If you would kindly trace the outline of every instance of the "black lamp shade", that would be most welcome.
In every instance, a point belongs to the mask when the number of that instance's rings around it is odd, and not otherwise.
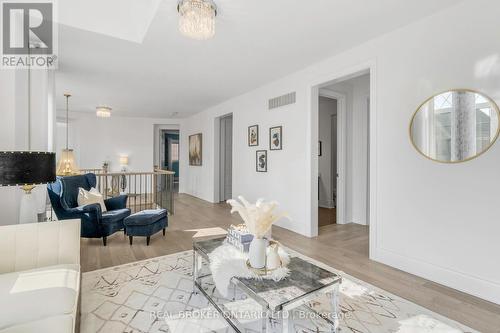
[[[14,151],[12,152],[0,152],[0,186],[33,185],[51,183],[56,180],[56,160],[55,153],[47,152]]]

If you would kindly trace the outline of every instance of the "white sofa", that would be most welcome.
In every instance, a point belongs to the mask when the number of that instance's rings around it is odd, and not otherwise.
[[[53,222],[0,226],[0,333],[28,333],[32,332],[41,333],[66,333],[75,332],[78,306],[80,281],[80,220],[68,220]]]

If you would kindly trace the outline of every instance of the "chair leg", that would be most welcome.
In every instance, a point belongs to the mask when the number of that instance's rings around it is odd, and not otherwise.
[[[150,236],[147,236],[146,240],[147,242],[147,246],[149,246],[150,242]]]
[[[133,243],[133,236],[129,236],[129,242],[131,246]]]
[[[106,246],[107,244],[107,236],[103,236],[102,241],[103,239],[103,245]]]
[[[163,235],[164,237],[166,233],[166,229],[164,228],[163,228]]]

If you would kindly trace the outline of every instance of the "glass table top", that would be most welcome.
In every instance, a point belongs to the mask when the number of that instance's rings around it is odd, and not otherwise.
[[[340,282],[341,278],[339,275],[324,269],[312,263],[297,257],[292,257],[288,266],[290,273],[288,277],[279,281],[264,279],[233,278],[233,282],[241,287],[253,298],[258,298],[268,304],[270,309],[275,310],[279,310],[282,306],[320,290]],[[224,243],[224,237],[214,239],[198,241],[193,242],[194,249],[203,255],[208,260],[208,254]]]

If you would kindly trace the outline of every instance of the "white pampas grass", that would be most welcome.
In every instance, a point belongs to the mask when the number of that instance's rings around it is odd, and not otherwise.
[[[273,223],[282,218],[288,218],[287,213],[274,214],[274,210],[278,205],[278,203],[274,201],[270,202],[266,202],[262,199],[258,199],[255,204],[250,204],[244,197],[240,196],[237,198],[242,202],[232,199],[226,202],[232,206],[231,213],[238,212],[248,229],[256,238],[263,238],[264,236],[271,227]]]

